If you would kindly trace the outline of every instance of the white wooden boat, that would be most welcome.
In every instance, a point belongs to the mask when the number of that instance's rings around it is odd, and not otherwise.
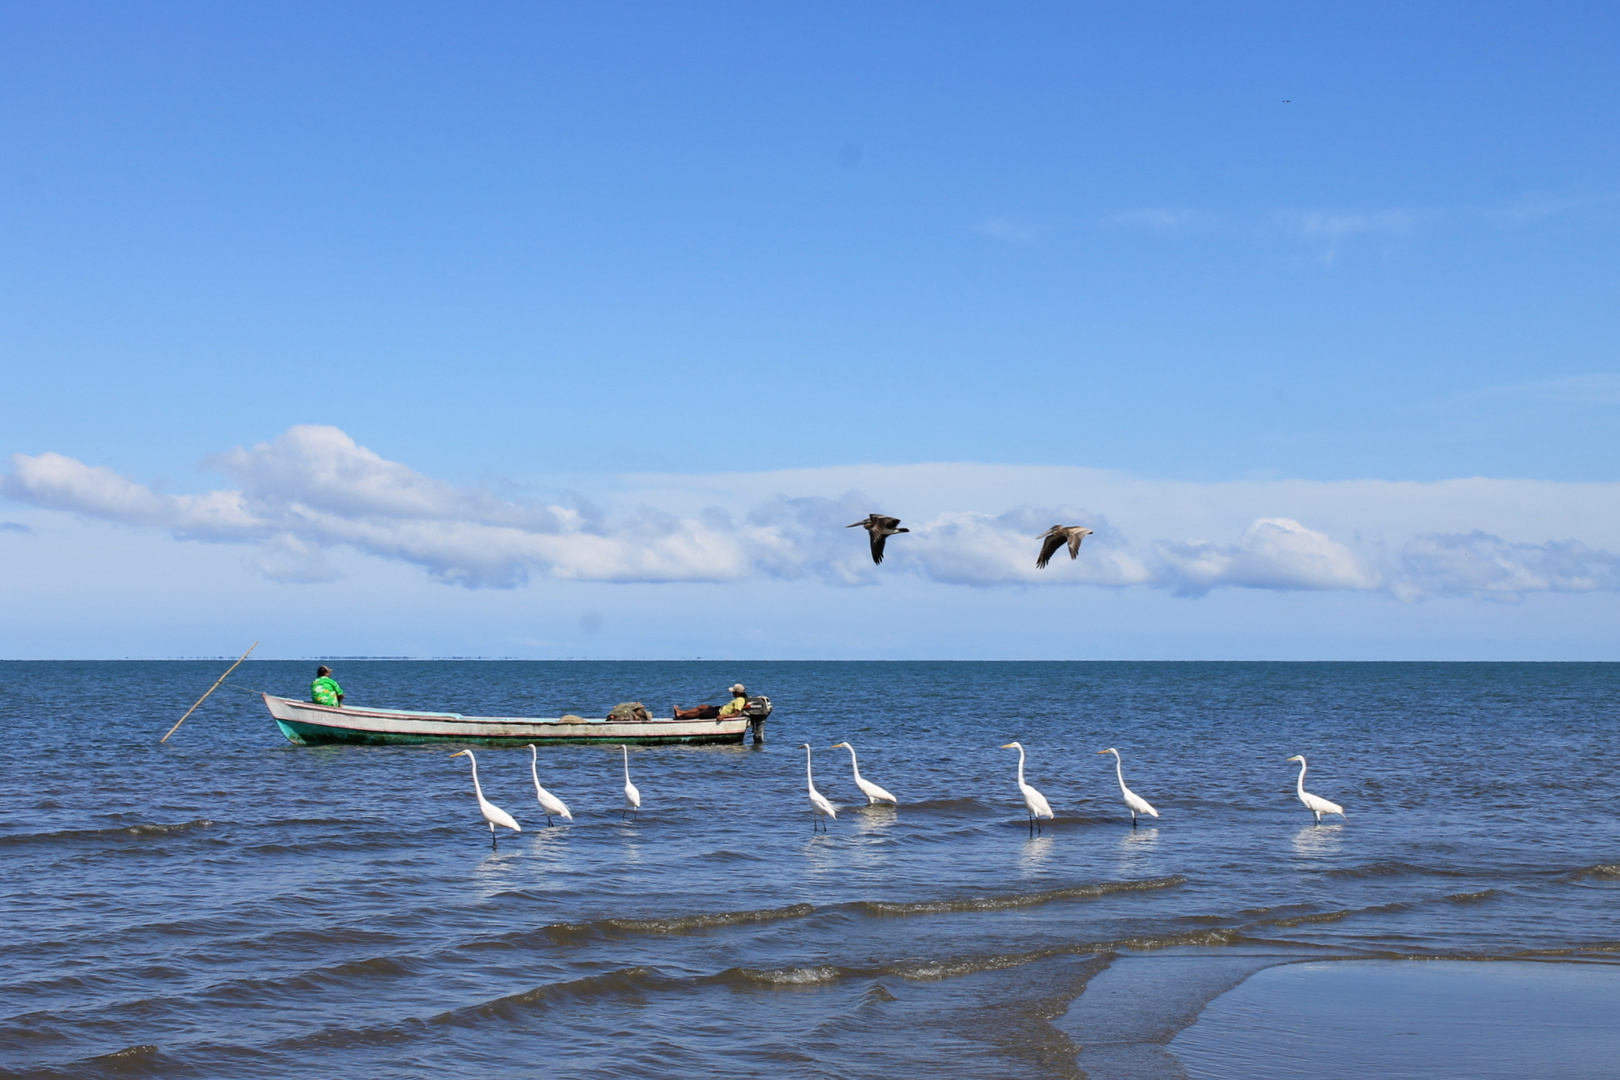
[[[295,744],[412,744],[450,742],[492,746],[561,743],[655,744],[660,743],[741,743],[749,726],[749,716],[739,716],[725,719],[685,720],[655,717],[645,721],[622,722],[592,719],[577,722],[551,718],[474,717],[458,714],[385,709],[328,706],[263,694],[264,701],[283,734]]]

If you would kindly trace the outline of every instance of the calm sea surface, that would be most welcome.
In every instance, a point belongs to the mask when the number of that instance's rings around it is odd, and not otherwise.
[[[602,714],[618,701],[715,702],[738,679],[775,700],[766,747],[640,748],[629,756],[645,805],[638,821],[620,822],[621,766],[617,749],[557,746],[541,753],[541,780],[574,808],[576,823],[548,829],[533,797],[527,750],[477,750],[485,795],[523,822],[494,852],[473,800],[467,762],[442,747],[292,747],[246,687],[304,696],[314,664],[250,661],[163,747],[156,740],[225,666],[224,662],[0,662],[0,702],[10,753],[0,780],[0,1075],[268,1077],[1170,1077],[1184,1075],[1167,1045],[1217,995],[1260,969],[1295,960],[1421,958],[1546,960],[1560,965],[1620,962],[1620,664],[716,663],[332,662],[349,703],[500,715]],[[1029,748],[1028,777],[1058,813],[1038,839],[1027,836],[1011,739]],[[1345,805],[1350,819],[1317,827],[1294,796],[1293,753],[1309,755],[1307,788]],[[825,835],[811,833],[801,742],[814,744],[817,786],[844,809]],[[1123,751],[1127,781],[1163,815],[1133,831],[1120,800],[1107,747]],[[863,774],[900,795],[900,809],[860,807],[841,739],[858,747]]]

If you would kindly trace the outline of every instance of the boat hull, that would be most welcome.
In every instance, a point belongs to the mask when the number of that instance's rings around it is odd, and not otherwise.
[[[559,744],[696,744],[741,743],[749,725],[747,717],[707,720],[678,720],[663,718],[634,722],[588,721],[576,723],[542,718],[465,717],[460,714],[332,707],[263,694],[264,701],[281,731],[293,743],[303,745],[339,744],[368,745],[454,743],[489,746],[509,746]]]

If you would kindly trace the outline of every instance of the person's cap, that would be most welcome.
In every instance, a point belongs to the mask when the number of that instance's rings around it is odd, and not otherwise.
[[[739,683],[734,685],[730,688],[730,692],[736,694],[745,692],[745,687]]]

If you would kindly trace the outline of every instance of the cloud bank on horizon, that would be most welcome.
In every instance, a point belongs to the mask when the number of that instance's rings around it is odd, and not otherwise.
[[[267,442],[213,456],[204,464],[226,475],[234,487],[197,494],[169,494],[62,454],[13,455],[0,494],[37,507],[166,532],[184,540],[252,544],[258,569],[273,580],[291,583],[326,582],[338,574],[324,553],[335,546],[420,566],[436,579],[471,589],[519,587],[533,575],[603,583],[735,582],[753,579],[816,580],[835,586],[873,585],[886,573],[911,573],[942,584],[983,588],[1026,586],[1151,587],[1194,598],[1223,587],[1274,590],[1381,592],[1407,603],[1437,596],[1514,600],[1535,592],[1620,591],[1620,556],[1573,539],[1515,542],[1482,530],[1416,533],[1397,543],[1332,536],[1281,514],[1259,518],[1227,542],[1193,539],[1132,539],[1100,512],[1075,505],[1017,506],[999,514],[947,509],[925,519],[906,519],[913,532],[892,545],[884,568],[871,565],[864,538],[843,528],[873,511],[903,512],[904,507],[880,506],[856,489],[840,495],[778,494],[740,509],[712,506],[673,512],[644,504],[613,514],[577,495],[561,502],[500,495],[486,487],[438,481],[361,446],[337,427],[300,425]],[[1057,521],[1095,529],[1075,563],[1061,558],[1044,572],[1033,568],[1038,535]]]

